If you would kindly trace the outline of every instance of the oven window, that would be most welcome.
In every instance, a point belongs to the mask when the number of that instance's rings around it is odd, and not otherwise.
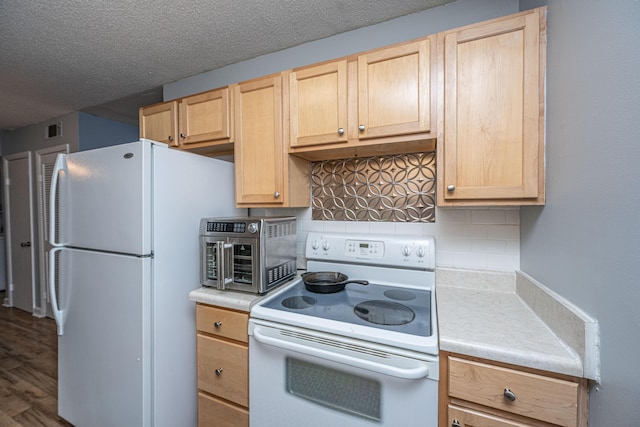
[[[377,381],[323,366],[292,358],[286,358],[286,381],[287,391],[292,394],[332,409],[378,421],[381,419],[381,384]]]

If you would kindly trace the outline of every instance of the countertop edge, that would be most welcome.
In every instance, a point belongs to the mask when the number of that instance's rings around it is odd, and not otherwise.
[[[444,338],[440,338],[440,350],[472,357],[476,357],[492,361],[506,363],[523,367],[577,377],[583,377],[583,365],[581,361],[578,357],[555,357],[542,353],[520,353],[497,347],[491,347],[468,342]]]

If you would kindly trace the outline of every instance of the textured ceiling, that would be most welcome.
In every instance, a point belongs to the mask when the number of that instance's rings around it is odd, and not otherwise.
[[[30,1],[22,0],[0,0],[0,130],[9,130],[44,121],[74,111],[84,111],[137,124],[137,107],[162,101],[162,85],[180,79],[268,53],[384,21],[447,3],[453,0],[231,0],[115,0],[105,1],[83,0]]]

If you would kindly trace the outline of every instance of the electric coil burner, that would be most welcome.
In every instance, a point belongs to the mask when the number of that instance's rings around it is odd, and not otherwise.
[[[315,286],[309,286],[301,279],[267,297],[252,308],[249,321],[250,424],[254,427],[342,426],[357,427],[437,427],[439,362],[435,294],[435,243],[433,237],[352,235],[328,233],[309,233],[306,244],[307,268],[309,272],[326,272],[342,274],[319,274],[314,276],[345,277],[362,283],[346,283],[343,289],[333,293],[325,293]]]

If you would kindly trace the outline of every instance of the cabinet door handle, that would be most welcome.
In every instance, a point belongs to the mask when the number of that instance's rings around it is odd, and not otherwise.
[[[360,124],[358,128],[359,130],[359,131],[363,132],[365,130],[365,126],[364,124]]]
[[[168,137],[168,141],[171,141],[171,143],[174,139],[174,137],[170,135]]]
[[[274,198],[279,198],[280,194],[280,193],[276,191],[275,193],[274,191]]]
[[[184,139],[185,137],[186,139],[186,135],[184,133],[180,133],[180,137]]]
[[[451,425],[451,427],[462,427],[462,426],[458,420],[456,419],[454,419]]]
[[[447,191],[452,192],[455,190],[455,185],[448,185],[447,187]]]
[[[504,391],[503,395],[505,399],[511,402],[513,402],[515,401],[517,397],[515,393],[512,392],[509,388],[505,388]]]
[[[222,322],[221,321],[218,321],[214,322],[214,326],[217,330],[218,329],[222,326]]]
[[[345,134],[344,133],[344,129],[343,128],[339,128],[338,130],[338,134],[341,135]]]
[[[216,376],[218,376],[218,377],[222,375],[223,369],[224,368],[217,368],[215,371]]]
[[[21,242],[20,245],[22,247],[29,247],[31,246],[31,242],[29,241],[25,241],[27,242]]]

